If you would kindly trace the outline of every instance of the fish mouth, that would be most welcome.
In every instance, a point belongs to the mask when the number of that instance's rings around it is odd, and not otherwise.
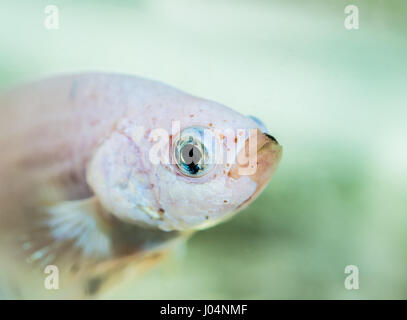
[[[245,146],[238,153],[236,162],[231,168],[229,172],[229,176],[234,179],[239,179],[243,176],[248,176],[251,180],[257,184],[256,190],[253,194],[245,203],[249,202],[259,195],[259,194],[269,182],[277,168],[282,156],[282,147],[274,137],[267,133],[263,133],[258,129],[254,129],[251,133],[249,137],[245,142]],[[251,138],[255,138],[255,146],[250,140]],[[242,158],[246,161],[241,161]]]
[[[267,133],[264,133],[265,136],[271,140],[277,143],[279,142],[274,138],[274,137]]]

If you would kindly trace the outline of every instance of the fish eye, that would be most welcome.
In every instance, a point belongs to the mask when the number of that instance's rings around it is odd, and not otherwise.
[[[191,177],[200,177],[208,173],[213,168],[213,154],[211,144],[213,142],[210,130],[200,127],[190,127],[181,131],[178,139],[176,139],[174,147],[174,157],[177,168],[182,174]]]

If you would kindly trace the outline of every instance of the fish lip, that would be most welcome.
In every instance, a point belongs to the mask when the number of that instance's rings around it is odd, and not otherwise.
[[[277,168],[282,156],[282,147],[275,138],[267,133],[261,132],[258,128],[257,135],[257,151],[256,155],[257,167],[256,171],[248,176],[251,180],[257,184],[256,189],[252,195],[238,206],[237,209],[244,207],[257,197],[270,181]],[[236,163],[229,172],[228,176],[234,179],[240,179],[243,175],[239,173],[239,164]],[[249,143],[247,139],[246,144]]]
[[[262,134],[269,140],[265,143],[258,149],[258,153],[263,152],[268,152],[269,154],[268,156],[273,158],[273,164],[265,169],[263,173],[266,177],[265,179],[259,179],[263,181],[259,181],[255,178],[251,179],[257,183],[257,187],[253,194],[240,204],[239,206],[235,209],[239,211],[243,209],[249,205],[252,201],[256,199],[265,188],[268,184],[272,178],[279,165],[282,155],[283,148],[274,137],[268,134],[263,132]]]
[[[277,143],[278,145],[279,143],[275,137],[265,132],[263,132],[264,135],[271,140]]]

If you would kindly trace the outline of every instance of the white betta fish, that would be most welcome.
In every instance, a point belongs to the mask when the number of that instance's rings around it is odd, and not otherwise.
[[[132,76],[107,74],[79,74],[52,78],[23,86],[9,91],[0,96],[0,145],[2,152],[0,162],[0,297],[17,298],[87,298],[94,297],[129,272],[138,274],[152,266],[195,231],[214,225],[231,216],[254,199],[269,181],[281,157],[281,147],[275,139],[267,133],[260,121],[240,114],[220,104],[192,96],[161,83]],[[47,280],[47,274],[59,276]]]

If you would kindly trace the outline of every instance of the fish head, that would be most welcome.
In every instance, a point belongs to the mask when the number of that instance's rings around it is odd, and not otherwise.
[[[104,207],[110,212],[120,218],[145,227],[156,228],[167,231],[181,231],[208,228],[230,217],[253,201],[269,182],[281,158],[282,148],[274,137],[267,133],[263,124],[257,119],[243,115],[227,107],[210,101],[190,97],[176,100],[160,108],[152,105],[147,112],[127,117],[101,145],[95,153],[88,169],[88,182]]]

